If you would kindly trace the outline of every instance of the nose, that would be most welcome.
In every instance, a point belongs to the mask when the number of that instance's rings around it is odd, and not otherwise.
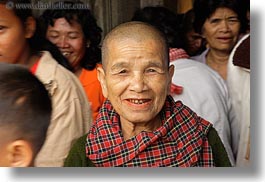
[[[69,46],[68,39],[65,37],[60,37],[58,40],[56,45],[60,48],[68,48]]]
[[[130,86],[129,87],[130,91],[133,91],[139,93],[144,92],[142,91],[146,90],[146,86],[147,87],[145,82],[144,75],[139,72],[135,73],[134,74],[130,82]]]
[[[220,30],[226,32],[227,32],[231,29],[230,28],[229,24],[227,20],[223,20],[222,22],[221,20],[220,26]]]

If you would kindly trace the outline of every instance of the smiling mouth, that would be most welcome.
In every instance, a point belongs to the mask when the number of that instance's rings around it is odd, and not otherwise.
[[[227,38],[229,37],[225,38],[227,37],[220,37],[217,39],[222,40],[231,40],[233,38]]]
[[[150,99],[127,99],[127,101],[131,102],[129,103],[138,104],[142,104],[146,103],[150,101]]]
[[[68,56],[70,55],[70,52],[62,52],[63,56],[67,57]]]

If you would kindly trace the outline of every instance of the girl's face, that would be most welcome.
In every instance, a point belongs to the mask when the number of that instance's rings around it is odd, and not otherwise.
[[[29,56],[30,52],[28,47],[27,38],[31,38],[32,34],[30,34],[28,30],[21,21],[12,10],[7,9],[5,5],[4,4],[0,4],[0,62],[15,63],[21,63],[21,64],[25,63],[28,58],[29,60]]]

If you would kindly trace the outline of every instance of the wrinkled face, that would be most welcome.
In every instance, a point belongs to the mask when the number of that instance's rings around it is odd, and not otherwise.
[[[27,39],[28,35],[25,30],[25,28],[18,17],[15,15],[13,11],[6,9],[5,5],[1,4],[0,5],[0,62],[15,63],[24,62],[24,60],[28,58],[27,56],[28,52],[24,50],[27,46]]]
[[[239,35],[240,27],[240,22],[236,13],[230,9],[226,8],[218,8],[212,15],[212,16],[205,21],[203,28],[203,33],[210,48],[213,49],[220,51],[223,51],[229,54],[233,47],[237,41]]]
[[[125,121],[135,123],[146,123],[156,119],[165,102],[166,97],[169,91],[172,76],[174,71],[174,67],[167,68],[167,61],[162,53],[164,50],[159,42],[152,40],[147,40],[139,42],[131,40],[123,40],[121,41],[112,41],[109,45],[110,50],[109,50],[105,60],[106,65],[104,69],[100,69],[99,74],[99,78],[102,85],[104,96],[108,98],[120,116],[121,122]]]
[[[46,34],[47,39],[49,40],[58,47],[63,55],[69,60],[70,64],[74,67],[78,66],[84,55],[86,47],[86,43],[84,34],[81,25],[75,21],[73,21],[70,25],[65,18],[60,18],[55,20],[54,25],[53,27],[49,25]]]

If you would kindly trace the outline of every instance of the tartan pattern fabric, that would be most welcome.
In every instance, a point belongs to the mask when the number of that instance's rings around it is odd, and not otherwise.
[[[123,139],[119,122],[119,115],[116,113],[109,100],[106,100],[102,107],[95,123],[90,130],[87,137],[86,150],[87,157],[97,166],[102,167],[157,167],[183,167],[202,166],[207,167],[214,166],[212,151],[207,139],[207,133],[212,125],[208,122],[199,117],[180,101],[175,102],[171,96],[168,96],[161,112],[159,113],[162,121],[162,126],[152,132],[147,132],[143,131],[137,135],[125,141]]]
[[[178,59],[189,58],[189,56],[184,49],[178,48],[170,48],[169,53],[170,61],[174,61]]]
[[[169,53],[170,62],[174,61],[178,59],[187,58],[189,58],[189,56],[184,49],[176,48],[170,48]],[[171,93],[178,95],[182,94],[183,90],[183,87],[179,85],[176,85],[172,83],[171,86]]]

